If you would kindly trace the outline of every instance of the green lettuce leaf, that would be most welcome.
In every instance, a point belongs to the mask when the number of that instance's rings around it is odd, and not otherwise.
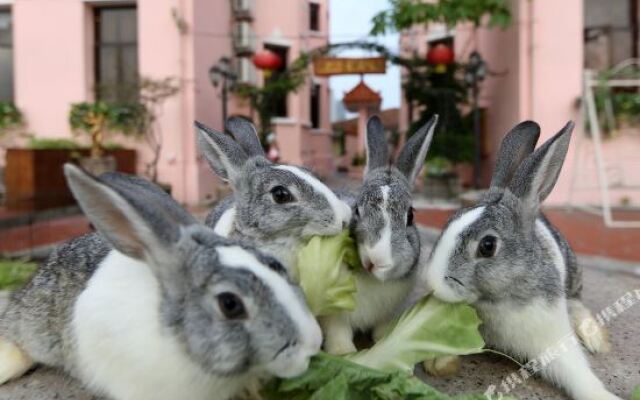
[[[346,230],[335,236],[315,236],[309,242],[298,254],[296,277],[305,295],[308,305],[314,316],[321,316],[333,314],[345,311],[351,311],[355,309],[355,301],[356,285],[355,278],[347,265],[355,268],[359,267],[359,260],[354,240],[349,236],[349,232]]]
[[[631,400],[640,400],[640,385],[639,385],[634,388],[634,389],[631,396]]]
[[[413,369],[416,363],[445,355],[465,355],[483,352],[484,343],[478,329],[481,322],[473,308],[464,304],[453,304],[441,302],[433,296],[428,296],[403,314],[387,334],[371,348],[348,356],[350,360],[362,365],[382,371],[402,371],[410,373]]]
[[[313,358],[309,370],[300,377],[284,380],[276,380],[269,383],[263,390],[263,395],[266,400],[277,400],[281,399],[298,400],[388,400],[409,399],[432,400],[486,400],[485,395],[464,395],[451,397],[436,390],[409,374],[402,372],[395,372],[391,373],[380,371],[356,364],[346,359],[321,353]]]

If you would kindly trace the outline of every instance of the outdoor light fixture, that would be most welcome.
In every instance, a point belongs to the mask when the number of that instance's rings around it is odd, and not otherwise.
[[[231,60],[227,57],[224,56],[220,58],[218,62],[209,69],[209,77],[213,87],[217,88],[220,83],[222,83],[221,91],[222,105],[222,114],[223,124],[227,121],[227,109],[229,81],[232,86],[237,79],[237,75],[231,71]]]

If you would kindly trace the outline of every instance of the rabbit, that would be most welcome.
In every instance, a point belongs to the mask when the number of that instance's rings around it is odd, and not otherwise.
[[[227,129],[235,139],[195,122],[200,151],[218,176],[230,183],[233,194],[222,201],[206,218],[205,224],[222,236],[243,238],[262,250],[276,257],[284,264],[291,276],[295,275],[293,269],[298,251],[312,235],[335,235],[347,228],[351,218],[351,208],[324,184],[303,168],[290,165],[275,164],[266,159],[255,129],[249,121],[239,117],[232,117],[227,122]]]
[[[580,270],[575,257],[567,242],[540,211],[540,205],[553,189],[565,158],[574,124],[570,122],[558,133],[534,151],[541,130],[536,123],[527,120],[513,128],[502,140],[489,190],[478,205],[458,212],[448,221],[432,252],[421,281],[431,288],[436,297],[448,302],[465,302],[474,305],[483,323],[480,329],[488,345],[537,365],[543,378],[558,385],[576,400],[610,400],[619,398],[609,392],[592,371],[578,339],[592,352],[606,351],[608,347],[606,332],[579,299],[582,287]],[[547,364],[542,361],[550,351],[556,357]]]
[[[321,347],[321,329],[305,304],[300,288],[291,283],[283,266],[273,258],[233,240],[222,238],[200,224],[165,193],[139,178],[113,173],[94,178],[68,163],[64,169],[70,188],[87,216],[98,231],[75,239],[59,247],[23,289],[15,293],[0,320],[0,384],[20,376],[37,363],[61,368],[77,378],[98,395],[118,400],[223,399],[234,397],[261,380],[272,376],[291,377],[303,373],[308,367],[310,359]]]
[[[323,317],[321,323],[325,338],[324,349],[331,354],[344,354],[356,351],[353,341],[353,330],[373,330],[373,339],[377,341],[384,333],[388,323],[392,320],[414,285],[420,252],[420,240],[418,230],[413,221],[412,194],[413,184],[423,165],[438,120],[436,115],[409,139],[393,165],[389,163],[388,149],[383,127],[379,117],[373,116],[368,120],[366,132],[366,164],[362,185],[354,201],[354,215],[351,227],[363,268],[356,271],[356,308],[353,312]]]

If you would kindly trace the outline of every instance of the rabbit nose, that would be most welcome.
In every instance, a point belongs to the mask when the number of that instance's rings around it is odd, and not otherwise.
[[[374,268],[374,264],[370,261],[369,261],[364,264],[364,268],[370,273],[372,272]]]

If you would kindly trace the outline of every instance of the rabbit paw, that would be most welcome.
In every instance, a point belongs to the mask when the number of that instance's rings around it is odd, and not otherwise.
[[[15,345],[10,342],[0,339],[0,385],[10,380],[21,376],[31,368],[34,364],[33,360]]]
[[[577,335],[587,350],[592,353],[607,353],[610,349],[610,344],[608,330],[595,319],[589,309],[576,299],[569,302],[569,308],[573,327]]]
[[[448,377],[457,374],[460,368],[461,364],[460,357],[456,356],[444,356],[422,362],[425,370],[429,375],[436,377]]]

